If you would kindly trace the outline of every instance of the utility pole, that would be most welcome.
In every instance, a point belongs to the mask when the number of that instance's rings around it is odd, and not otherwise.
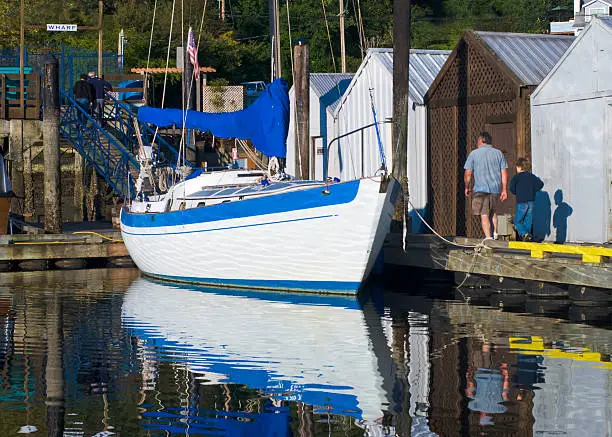
[[[392,145],[392,174],[400,183],[404,193],[408,195],[407,166],[407,159],[408,117],[409,67],[411,12],[411,0],[393,0],[393,16],[394,20],[393,37],[393,117],[394,123]],[[407,208],[401,197],[396,212],[396,218],[400,221],[404,220]],[[401,215],[397,218],[397,211],[402,211]]]
[[[20,90],[19,94],[20,102],[20,113],[25,119],[25,79],[24,75],[25,59],[25,34],[24,11],[25,11],[24,0],[21,0],[20,9],[20,74]]]
[[[341,72],[346,74],[346,62],[345,41],[345,34],[344,27],[345,29],[344,14],[344,7],[343,0],[339,0],[339,15],[340,35],[340,39],[341,61]]]
[[[295,111],[295,125],[297,129],[295,137],[295,176],[299,179],[308,179],[310,175],[309,167],[310,135],[309,123],[310,107],[309,97],[310,93],[310,66],[309,45],[306,40],[299,38],[293,48],[294,54],[294,69]]]
[[[44,170],[44,228],[46,232],[57,233],[61,232],[62,216],[61,218],[60,178],[59,120],[60,111],[59,100],[59,81],[58,60],[53,56],[45,57],[43,84],[43,124]]]
[[[103,74],[103,42],[102,38],[103,34],[102,32],[103,14],[103,0],[99,0],[99,4],[98,27],[98,76],[101,78]]]

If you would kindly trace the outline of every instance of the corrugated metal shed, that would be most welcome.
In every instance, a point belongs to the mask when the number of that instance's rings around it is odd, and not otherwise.
[[[334,112],[343,93],[345,91],[354,75],[353,73],[310,73],[310,85],[319,98],[325,99],[328,106],[332,112]]]
[[[544,181],[544,187],[536,201],[534,232],[536,237],[562,243],[566,241],[596,243],[612,242],[612,19],[594,16],[567,52],[531,96],[532,153],[533,171]]]
[[[538,85],[546,76],[569,47],[575,39],[573,36],[555,35],[524,34],[489,32],[476,32],[477,36],[484,41],[489,48],[505,63],[524,85]]]
[[[413,49],[410,53],[409,90],[410,98],[415,102],[419,104],[424,104],[424,96],[449,55],[451,51],[429,50]],[[375,56],[385,67],[392,75],[393,71],[393,50],[386,48],[375,48],[368,50],[368,55]]]
[[[374,122],[372,106],[375,108],[377,121],[381,122],[393,116],[393,53],[391,49],[370,49],[342,98],[335,113],[337,131],[335,136],[350,134],[331,144],[329,151],[329,176],[339,176],[342,180],[371,176],[381,168],[381,159],[379,151],[379,140],[376,130],[372,127],[358,131]],[[448,57],[451,51],[419,50],[411,50],[409,96],[407,171],[412,205],[422,214],[426,212],[428,187],[427,174],[427,110],[424,104],[424,96]],[[391,124],[386,124],[378,129],[388,167],[392,166]],[[410,215],[413,219],[411,231],[416,232],[423,232],[423,226],[414,211],[410,208]]]

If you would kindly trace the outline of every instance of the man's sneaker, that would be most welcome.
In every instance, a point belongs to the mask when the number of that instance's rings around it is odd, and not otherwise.
[[[531,234],[529,233],[527,233],[523,235],[522,240],[525,242],[529,242],[533,241],[533,238]]]
[[[494,232],[493,237],[494,240],[498,240],[499,236],[496,232],[495,234]]]

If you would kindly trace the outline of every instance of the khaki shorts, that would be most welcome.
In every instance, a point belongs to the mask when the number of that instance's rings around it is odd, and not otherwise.
[[[477,193],[473,193],[471,202],[472,210],[473,215],[488,215],[496,213],[500,202],[500,194],[484,193]]]

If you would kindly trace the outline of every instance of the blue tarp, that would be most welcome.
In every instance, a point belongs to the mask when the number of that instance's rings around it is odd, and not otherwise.
[[[249,107],[240,111],[225,113],[207,113],[189,110],[185,122],[185,128],[211,132],[215,137],[228,138],[235,138],[252,141],[254,147],[267,156],[286,157],[286,144],[289,122],[289,108],[288,85],[284,79],[277,79],[265,88],[257,100]],[[161,127],[183,126],[183,112],[179,109],[161,109],[144,106],[139,109],[138,120]]]

